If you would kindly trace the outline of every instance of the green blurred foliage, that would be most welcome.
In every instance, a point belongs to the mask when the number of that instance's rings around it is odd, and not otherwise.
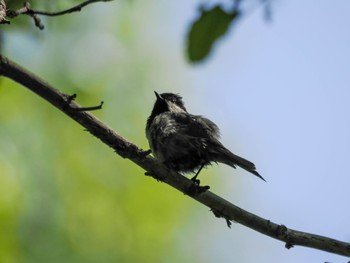
[[[210,53],[214,45],[220,38],[226,34],[231,25],[239,16],[239,12],[235,10],[228,12],[224,10],[221,6],[216,6],[208,10],[201,10],[201,13],[197,20],[196,19],[190,27],[187,39],[187,53],[188,57],[191,62],[200,62],[206,58]]]
[[[143,175],[144,171],[129,161],[121,158],[97,139],[88,134],[83,128],[33,93],[7,79],[0,79],[0,124],[0,262],[188,262],[195,262],[195,255],[185,254],[177,241],[192,232],[188,218],[195,204],[182,194],[165,185]],[[125,9],[132,10],[130,5],[119,5],[118,19],[114,15],[116,4],[106,8],[90,8],[78,14],[59,18],[51,22],[41,37],[37,39],[23,35],[16,30],[7,32],[4,54],[26,67],[66,93],[78,93],[77,101],[84,106],[98,104],[100,100],[106,101],[103,110],[94,113],[124,136],[144,148],[148,147],[144,134],[145,122],[154,101],[153,90],[159,90],[167,75],[165,61],[153,46],[139,45],[142,20],[137,10],[129,17],[125,15]],[[101,17],[92,22],[91,17]],[[142,5],[142,13],[148,8]]]

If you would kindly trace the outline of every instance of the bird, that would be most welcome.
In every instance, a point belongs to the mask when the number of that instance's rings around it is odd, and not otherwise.
[[[203,168],[213,163],[223,163],[234,168],[238,166],[251,173],[263,180],[266,181],[256,170],[255,164],[233,153],[229,150],[219,141],[220,135],[218,126],[210,120],[200,115],[195,115],[188,113],[182,98],[179,94],[167,93],[158,94],[155,90],[156,99],[151,114],[147,119],[146,128],[146,136],[153,156],[160,162],[170,169],[182,173],[195,173],[195,175],[191,180],[198,183],[197,177]]]

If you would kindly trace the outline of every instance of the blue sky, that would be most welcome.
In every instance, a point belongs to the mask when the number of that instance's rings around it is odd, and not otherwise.
[[[227,174],[219,179],[225,181],[225,194],[229,200],[245,209],[277,223],[281,223],[291,228],[323,235],[350,242],[349,224],[350,220],[349,204],[350,194],[349,190],[350,178],[348,170],[350,142],[349,114],[350,110],[349,98],[350,70],[350,19],[348,12],[350,5],[349,1],[337,1],[331,3],[327,1],[276,1],[273,6],[273,22],[267,23],[263,22],[261,10],[256,11],[243,19],[219,45],[210,59],[203,65],[193,70],[198,84],[195,94],[191,91],[185,91],[187,97],[191,98],[191,110],[212,118],[221,127],[223,140],[230,149],[255,162],[259,171],[267,180],[267,184],[262,183],[243,171],[239,171],[240,177],[228,175],[236,172],[227,167],[221,169]],[[218,262],[228,262],[235,259],[239,262],[347,262],[345,258],[315,250],[297,247],[290,250],[284,249],[283,244],[235,224],[232,230],[217,228],[212,231],[214,242],[204,245],[209,258]],[[237,185],[233,190],[229,185]]]

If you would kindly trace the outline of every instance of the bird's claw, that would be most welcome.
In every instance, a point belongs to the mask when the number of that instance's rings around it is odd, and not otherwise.
[[[194,176],[192,179],[191,177],[191,181],[195,184],[199,186],[200,184],[200,180],[195,178]]]
[[[149,149],[149,150],[144,151],[140,151],[139,154],[141,158],[144,158],[153,152]]]
[[[210,189],[210,186],[200,186],[200,180],[195,178],[193,178],[191,179],[192,183],[191,186],[188,187],[186,191],[186,195],[187,194],[191,196],[198,195],[204,192],[205,192]]]

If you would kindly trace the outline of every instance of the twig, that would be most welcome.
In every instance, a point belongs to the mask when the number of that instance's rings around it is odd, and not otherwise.
[[[44,29],[44,25],[42,24],[40,19],[38,15],[48,16],[52,17],[55,16],[59,16],[72,13],[75,12],[81,11],[82,8],[90,4],[97,2],[109,2],[114,0],[88,0],[71,8],[64,10],[56,12],[39,11],[37,10],[31,9],[30,4],[29,2],[25,2],[23,7],[17,10],[8,10],[6,15],[10,18],[14,18],[18,16],[19,15],[28,15],[32,17],[34,19],[35,25],[41,29]]]
[[[98,110],[102,109],[102,107],[104,103],[102,100],[99,105],[96,106],[84,107],[74,109],[74,110],[79,111],[91,111]]]
[[[144,169],[153,176],[184,193],[187,193],[187,191],[193,182],[187,178],[167,169],[144,151],[125,139],[99,120],[89,112],[72,110],[72,108],[81,108],[69,95],[63,93],[38,77],[6,58],[0,55],[0,75],[4,76],[11,79],[29,89],[47,101],[79,123],[88,131],[113,149],[121,156],[129,159]],[[232,220],[266,235],[284,242],[286,248],[290,248],[294,246],[303,246],[317,249],[345,256],[350,256],[350,243],[347,243],[326,237],[299,231],[288,228],[286,226],[277,224],[246,211],[238,207],[209,191],[203,193],[191,195],[192,198],[205,205],[211,209],[216,216],[224,218],[229,226]],[[71,106],[67,108],[67,104]]]
[[[114,0],[88,0],[86,1],[73,7],[62,11],[54,12],[38,11],[34,10],[30,10],[31,13],[39,15],[50,16],[59,16],[72,13],[81,11],[82,8],[90,4],[97,2],[109,2]]]
[[[98,110],[102,109],[102,107],[104,103],[102,100],[99,105],[95,106],[85,107],[76,108],[72,108],[70,104],[71,104],[72,101],[76,99],[77,95],[78,94],[74,94],[69,96],[68,96],[66,101],[67,103],[67,107],[71,107],[72,110],[79,111],[89,111]]]

